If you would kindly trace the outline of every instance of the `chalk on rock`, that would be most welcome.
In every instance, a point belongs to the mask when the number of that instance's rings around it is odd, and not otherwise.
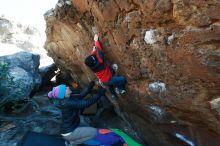
[[[156,105],[151,105],[147,106],[147,109],[150,115],[149,119],[150,118],[152,120],[154,120],[154,122],[163,122],[161,123],[165,122],[166,118],[165,120],[166,114],[166,112],[160,107]]]
[[[148,87],[150,91],[158,93],[158,92],[162,92],[166,91],[166,84],[161,82],[152,82],[154,83],[150,83],[148,86]]]
[[[212,109],[216,111],[219,116],[220,114],[220,98],[218,95],[216,98],[210,101],[209,101],[211,108]]]
[[[92,27],[92,30],[94,34],[97,34],[98,32],[96,27]]]
[[[150,107],[149,105],[149,109],[154,113],[159,116],[160,116],[164,115],[164,111],[158,106],[151,105]]]
[[[212,101],[210,101],[211,108],[214,109],[220,109],[220,98],[215,98],[217,99],[213,99]]]
[[[174,33],[168,37],[167,40],[167,44],[170,45],[171,45],[174,39],[175,35],[175,33]]]
[[[147,31],[146,30],[144,40],[146,43],[151,45],[155,43],[156,41],[155,36],[155,32],[158,30],[153,29],[155,30],[151,29]]]

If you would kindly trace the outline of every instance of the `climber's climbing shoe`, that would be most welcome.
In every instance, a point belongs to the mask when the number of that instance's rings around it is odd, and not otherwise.
[[[126,91],[122,89],[116,88],[115,89],[116,94],[119,94],[117,95],[122,94],[126,93]]]

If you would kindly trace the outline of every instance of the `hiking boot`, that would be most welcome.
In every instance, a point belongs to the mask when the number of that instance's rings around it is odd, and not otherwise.
[[[126,90],[120,89],[119,90],[120,94],[122,94],[126,93]]]
[[[116,64],[112,64],[112,68],[115,72],[116,74],[118,70],[118,65]]]

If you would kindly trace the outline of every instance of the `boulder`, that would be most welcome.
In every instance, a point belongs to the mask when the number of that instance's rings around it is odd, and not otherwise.
[[[0,66],[2,71],[0,75],[1,75],[1,82],[0,86],[2,93],[1,91],[0,103],[5,101],[17,99],[22,99],[27,98],[30,94],[31,92],[36,91],[39,87],[41,83],[41,76],[38,68],[40,56],[39,55],[35,55],[27,52],[20,52],[15,54],[6,56],[1,56],[0,59]]]
[[[190,0],[103,0],[96,1],[83,0],[72,0],[72,5],[67,9],[64,7],[55,8],[52,13],[45,18],[47,25],[46,31],[47,37],[45,48],[53,59],[58,68],[63,72],[67,72],[81,83],[83,82],[88,83],[88,81],[96,78],[93,72],[84,64],[84,60],[90,53],[94,44],[93,37],[96,32],[99,36],[100,40],[104,49],[106,59],[111,63],[117,63],[120,67],[118,73],[125,76],[128,81],[126,88],[127,93],[117,100],[117,103],[127,116],[132,125],[142,137],[150,145],[162,146],[181,145],[175,141],[183,141],[174,134],[177,133],[183,135],[195,143],[204,146],[208,144],[214,146],[218,146],[220,137],[220,118],[218,106],[219,102],[210,100],[217,98],[220,94],[220,32],[220,4],[219,0],[206,1]],[[164,119],[170,113],[168,121]],[[206,129],[201,131],[198,128]]]

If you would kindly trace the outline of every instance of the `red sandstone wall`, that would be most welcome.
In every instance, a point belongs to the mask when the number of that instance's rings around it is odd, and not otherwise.
[[[47,22],[47,40],[45,44],[45,48],[61,70],[71,72],[72,76],[82,82],[86,82],[90,79],[94,79],[94,75],[83,63],[84,59],[92,48],[93,42],[93,36],[95,32],[99,35],[105,50],[107,58],[110,62],[119,64],[120,69],[120,73],[126,76],[129,82],[127,88],[128,93],[120,99],[118,101],[122,109],[127,115],[143,139],[152,145],[174,145],[177,143],[174,135],[178,132],[184,134],[198,145],[218,144],[220,129],[220,51],[220,0],[214,0],[137,0],[72,0],[72,6],[57,8],[52,12],[53,15],[45,17]],[[163,82],[166,86],[166,90],[159,92],[152,92],[148,87],[149,84],[158,81]]]

